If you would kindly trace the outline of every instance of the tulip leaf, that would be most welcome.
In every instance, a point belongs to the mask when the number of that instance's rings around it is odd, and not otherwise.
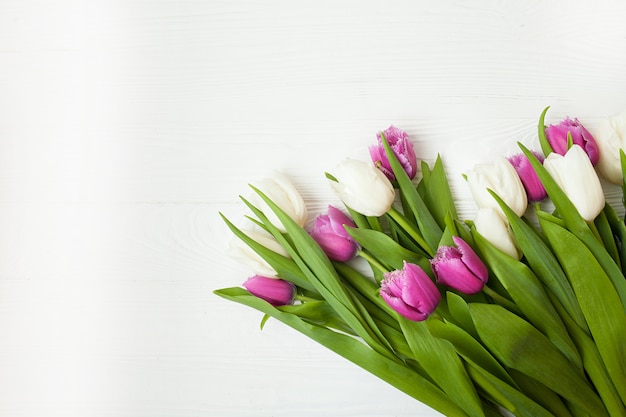
[[[522,219],[496,194],[490,191],[491,195],[495,198],[505,214],[508,220],[518,245],[525,257],[528,263],[536,275],[543,283],[557,298],[562,303],[566,310],[582,328],[586,328],[584,317],[579,307],[574,293],[568,281],[566,276],[556,258],[550,249],[544,241],[532,227]]]
[[[260,244],[248,236],[231,222],[221,213],[219,214],[232,232],[258,254],[276,271],[278,276],[293,283],[297,286],[315,292],[315,288],[306,278],[293,260],[286,257],[271,250]]]
[[[432,170],[428,170],[428,165],[424,163],[422,165],[423,178],[420,182],[420,187],[423,187],[423,199],[430,212],[437,223],[442,230],[446,227],[446,217],[450,216],[457,219],[457,213],[453,197],[451,193],[450,187],[440,155],[438,155],[434,164]]]
[[[429,331],[425,322],[412,321],[398,315],[400,325],[415,358],[440,388],[460,407],[470,416],[484,416],[481,401],[467,373],[463,363],[457,354],[453,345],[448,341],[434,337]]]
[[[504,408],[518,417],[553,417],[553,414],[523,394],[519,389],[508,384],[499,379],[485,370],[469,362],[467,369],[470,376],[475,383],[486,395],[492,401]]]
[[[614,287],[598,261],[588,248],[569,231],[552,223],[543,221],[541,225],[567,275],[577,297],[579,304],[588,324],[589,329],[608,372],[624,403],[626,403],[626,358],[624,354],[624,335],[626,335],[626,313],[617,293]]]
[[[545,131],[546,130],[545,121],[545,117],[548,110],[551,106],[547,106],[543,111],[540,116],[538,124],[538,135],[539,141],[543,154],[547,157],[553,150],[547,139]]]
[[[429,271],[430,265],[427,259],[423,256],[406,249],[383,232],[357,228],[345,227],[350,236],[364,248],[366,248],[373,256],[393,269],[402,269],[404,262],[414,263],[422,266],[426,266]]]
[[[626,271],[626,226],[622,220],[620,220],[615,211],[609,204],[605,204],[604,213],[606,214],[607,220],[616,239],[619,252],[620,261],[622,268],[622,272]]]
[[[434,255],[434,251],[441,237],[442,231],[428,209],[405,171],[392,150],[384,134],[381,137],[386,153],[401,192],[406,200],[407,205],[411,208],[411,212],[417,222],[418,227],[427,244],[424,248],[430,255]]]
[[[276,239],[287,251],[303,273],[319,293],[333,308],[346,323],[369,345],[378,352],[391,358],[395,359],[389,348],[389,344],[376,326],[369,314],[363,309],[362,305],[357,304],[351,295],[347,292],[331,262],[316,241],[279,207],[261,191],[251,186],[276,215],[287,231],[289,240],[275,227],[259,209],[244,199],[244,201],[257,217],[261,220]]]
[[[516,384],[526,395],[558,417],[568,417],[573,414],[566,407],[563,403],[562,399],[553,391],[540,382],[514,369],[510,369],[510,373]]]
[[[566,225],[568,230],[584,243],[589,249],[605,271],[616,289],[623,305],[626,306],[626,281],[620,267],[616,263],[589,228],[585,220],[581,217],[576,208],[543,166],[533,154],[521,144],[519,144],[522,150],[529,160],[533,168],[539,177],[543,185]],[[542,216],[542,212],[538,212],[538,216]]]
[[[493,304],[471,303],[469,308],[478,332],[483,343],[505,366],[519,371],[537,380],[583,410],[590,415],[599,417],[608,415],[600,399],[588,383],[572,365],[569,360],[552,344],[550,340],[529,323],[499,305]]]
[[[626,416],[626,407],[622,402],[616,389],[609,376],[596,345],[588,333],[582,330],[563,309],[563,307],[560,303],[556,302],[554,304],[562,318],[569,332],[581,355],[585,370],[611,416]]]
[[[620,161],[622,173],[622,196],[623,194],[622,201],[625,208],[626,206],[626,154],[623,149],[620,148]]]
[[[621,268],[621,258],[615,241],[615,237],[612,230],[610,225],[606,213],[606,209],[599,213],[599,214],[594,221],[594,224],[604,246],[617,265]],[[605,207],[609,205],[606,203]]]
[[[446,291],[446,297],[447,303],[450,314],[459,326],[476,338],[479,337],[477,333],[469,312],[469,308],[465,300],[460,296],[450,291]]]
[[[452,344],[457,352],[461,356],[467,361],[479,366],[495,376],[513,386],[516,386],[515,382],[507,372],[493,356],[472,336],[461,328],[452,323],[438,320],[427,320],[425,322],[430,333],[435,337],[446,340]]]
[[[215,291],[217,295],[229,300],[243,304],[269,315],[289,326],[357,365],[412,397],[447,416],[456,417],[467,417],[466,413],[459,407],[453,403],[443,391],[405,365],[392,360],[374,351],[355,338],[309,323],[295,315],[281,311],[262,300],[249,294],[241,288],[226,288]]]
[[[527,265],[505,254],[496,248],[477,232],[475,232],[474,239],[485,261],[498,280],[502,284],[517,306],[521,311],[535,327],[550,339],[578,370],[582,370],[582,361],[563,323],[540,282]]]

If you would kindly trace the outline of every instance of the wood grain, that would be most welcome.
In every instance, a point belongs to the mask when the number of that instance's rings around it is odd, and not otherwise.
[[[337,200],[322,176],[345,157],[365,159],[376,132],[394,124],[411,134],[419,158],[431,162],[441,153],[463,218],[471,219],[476,209],[461,176],[476,163],[517,152],[516,141],[536,147],[536,123],[541,110],[550,104],[549,122],[575,115],[593,131],[601,118],[622,110],[626,104],[626,32],[623,2],[391,1],[144,1],[6,0],[0,7],[0,416],[433,416],[438,415],[293,331],[272,321],[260,332],[258,314],[215,297],[212,290],[240,284],[251,272],[226,256],[229,234],[217,213],[221,211],[237,222],[246,212],[236,196],[247,193],[247,184],[276,170],[286,173],[305,197],[311,218]],[[612,204],[622,212],[618,188],[606,186]]]

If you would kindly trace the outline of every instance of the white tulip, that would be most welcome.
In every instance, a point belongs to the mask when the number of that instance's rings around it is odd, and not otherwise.
[[[507,219],[501,215],[498,211],[491,207],[486,207],[478,210],[474,221],[474,225],[477,231],[488,241],[495,247],[503,252],[516,259],[521,259],[521,253],[516,244],[515,239],[509,226]]]
[[[228,252],[230,256],[250,267],[255,274],[271,278],[276,277],[277,273],[261,256],[240,239],[236,236],[231,239]],[[271,250],[283,256],[289,257],[288,252],[268,233],[259,229],[258,231],[252,230],[242,230],[246,235],[258,243]]]
[[[598,129],[594,134],[599,150],[599,160],[596,166],[600,174],[609,181],[615,184],[622,184],[623,178],[620,157],[620,149],[626,149],[626,109],[622,113],[611,116],[602,120]]]
[[[552,152],[544,161],[544,166],[549,173],[574,205],[582,217],[588,221],[593,221],[603,209],[605,204],[605,196],[598,176],[585,151],[579,145],[573,145],[564,156]]]
[[[299,225],[304,226],[307,219],[307,213],[306,206],[303,199],[291,182],[283,174],[275,173],[272,177],[263,179],[253,185],[261,191]],[[286,232],[285,228],[280,221],[277,216],[261,198],[255,193],[250,197],[250,201],[267,216],[268,220],[282,232]]]
[[[503,157],[497,157],[493,164],[477,164],[474,169],[466,174],[467,180],[473,197],[479,208],[485,208],[490,207],[496,210],[504,217],[504,214],[497,202],[487,190],[490,189],[498,195],[514,212],[520,216],[524,214],[528,204],[526,192],[522,183],[515,169],[507,159]]]
[[[390,209],[395,197],[395,192],[392,184],[382,171],[371,164],[362,161],[351,159],[346,159],[337,165],[332,175],[337,181],[329,180],[331,186],[345,205],[358,212],[366,216],[380,216],[386,213]]]

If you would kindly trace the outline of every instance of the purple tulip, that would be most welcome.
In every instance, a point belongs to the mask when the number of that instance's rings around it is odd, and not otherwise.
[[[459,237],[453,236],[453,241],[457,247],[447,246],[440,246],[435,256],[431,261],[432,270],[437,280],[437,283],[445,285],[466,294],[474,294],[480,292],[488,279],[488,271],[485,265],[482,261],[467,243]]]
[[[327,214],[317,216],[309,232],[312,237],[316,241],[331,260],[343,262],[350,260],[355,256],[358,250],[358,245],[345,230],[344,225],[352,227],[356,227],[355,223],[346,215],[341,211],[333,206],[329,205]]]
[[[519,153],[508,158],[508,160],[515,169],[520,178],[530,202],[539,202],[543,200],[547,197],[546,191],[538,176],[532,167],[527,157],[523,154]],[[536,152],[532,153],[543,163],[544,158]]]
[[[579,145],[587,154],[593,165],[595,166],[599,159],[599,151],[596,141],[586,128],[579,122],[577,118],[571,119],[568,117],[557,125],[550,125],[545,129],[546,137],[553,151],[564,156],[568,149],[568,131],[571,135],[573,144]]]
[[[423,321],[435,310],[440,300],[440,294],[438,289],[429,276],[417,265],[405,262],[403,269],[385,273],[385,277],[381,283],[380,294],[387,304],[400,314],[408,319],[415,321]]]
[[[384,131],[377,133],[378,144],[369,147],[370,156],[374,164],[391,180],[395,180],[395,176],[393,172],[385,151],[382,141],[382,135],[383,133],[389,145],[393,151],[396,157],[403,167],[409,178],[413,179],[417,172],[417,162],[412,143],[409,139],[408,134],[402,130],[397,128],[392,125]]]
[[[274,306],[279,306],[291,304],[295,298],[296,288],[292,283],[284,280],[255,275],[249,278],[243,285],[251,294],[264,300]]]

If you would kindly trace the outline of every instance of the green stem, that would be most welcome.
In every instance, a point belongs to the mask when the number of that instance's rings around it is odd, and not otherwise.
[[[434,252],[427,243],[416,228],[408,222],[404,216],[393,207],[392,206],[388,212],[387,212],[394,221],[408,233],[410,237],[414,239],[417,244],[421,246],[424,250],[431,258],[434,256]]]
[[[483,292],[495,300],[497,303],[506,308],[510,311],[517,314],[522,314],[516,304],[504,297],[485,285],[483,288]]]
[[[376,267],[379,271],[383,273],[383,274],[389,272],[389,269],[384,266],[375,258],[373,256],[362,250],[358,250],[357,256],[359,256],[369,262],[372,266]]]

